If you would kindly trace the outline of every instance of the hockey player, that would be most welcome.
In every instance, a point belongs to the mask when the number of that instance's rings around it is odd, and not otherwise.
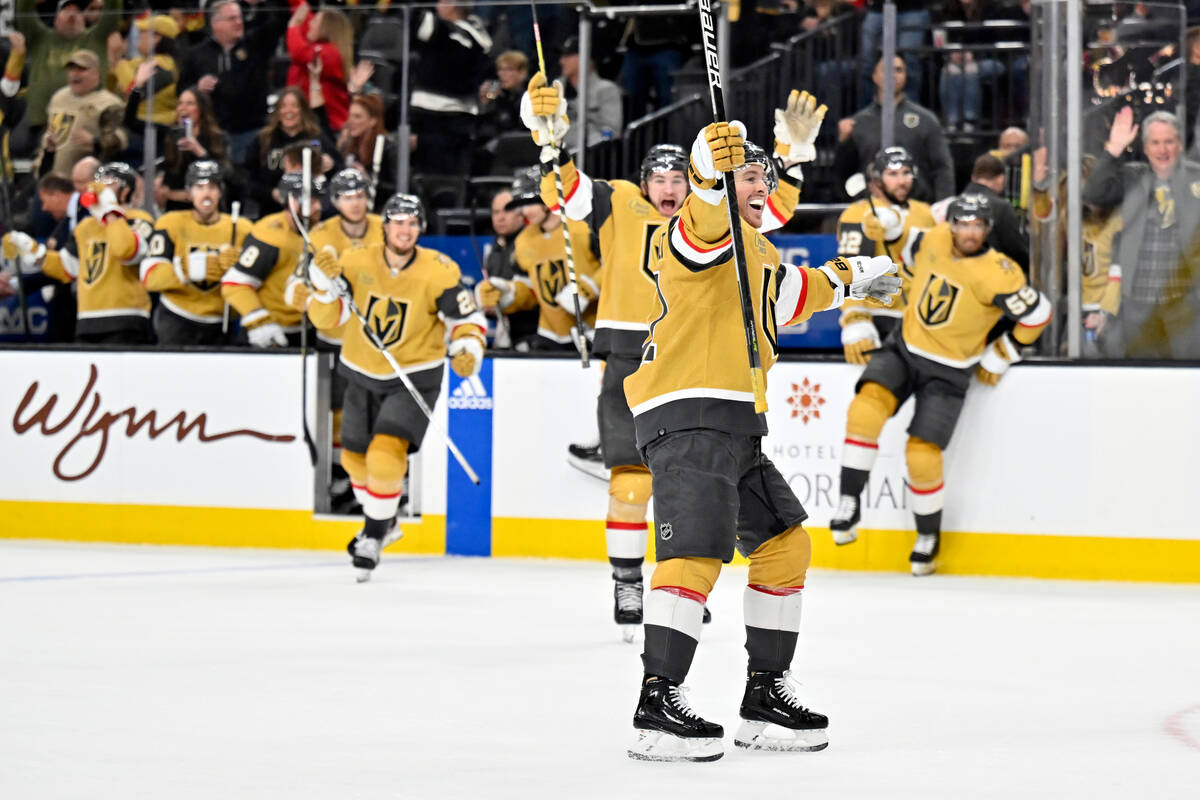
[[[777,250],[759,233],[772,178],[769,161],[759,148],[745,147],[741,123],[715,123],[701,130],[692,146],[689,176],[693,189],[679,213],[653,235],[649,264],[657,297],[641,365],[623,384],[634,419],[637,443],[654,479],[656,562],[645,611],[644,679],[634,721],[636,740],[628,755],[637,759],[705,761],[721,757],[723,728],[696,715],[680,692],[700,636],[703,607],[722,567],[738,549],[750,559],[749,583],[744,593],[748,674],[735,744],[752,749],[798,751],[825,748],[828,718],[801,707],[787,679],[797,640],[802,590],[811,553],[810,539],[801,524],[807,515],[787,483],[759,446],[766,429],[765,416],[756,414],[722,176],[734,169],[749,293],[765,370],[777,360],[776,326],[799,323],[820,310],[838,307],[846,297],[874,297],[884,303],[900,289],[894,266],[886,257],[835,259],[816,269],[780,264]],[[745,151],[762,154],[747,161]]]
[[[140,268],[141,281],[148,291],[160,292],[160,303],[154,314],[153,324],[158,342],[165,345],[196,345],[215,346],[227,343],[222,323],[224,307],[220,289],[223,273],[220,254],[227,251],[226,264],[238,253],[251,227],[250,221],[238,220],[236,231],[231,216],[220,212],[224,180],[219,164],[211,160],[194,161],[186,171],[185,186],[192,203],[192,209],[169,212],[159,218]]]
[[[62,249],[45,253],[43,269],[47,275],[63,282],[76,281],[78,307],[75,340],[91,344],[147,344],[151,303],[149,297],[138,277],[138,269],[153,230],[154,218],[145,211],[128,206],[137,186],[137,176],[126,163],[111,162],[96,169],[94,181],[80,195],[80,205],[88,210],[91,216],[80,221]],[[39,253],[21,254],[36,258]]]
[[[383,206],[382,242],[346,252],[337,260],[326,250],[316,252],[310,272],[314,291],[308,314],[320,331],[345,326],[338,368],[348,379],[344,408],[342,463],[364,508],[364,529],[347,545],[360,582],[368,580],[380,557],[381,541],[394,524],[410,454],[419,450],[429,422],[341,296],[339,274],[372,330],[432,408],[439,394],[446,358],[457,375],[467,377],[478,373],[483,357],[486,320],[476,307],[471,291],[463,286],[458,265],[440,252],[417,245],[425,224],[425,212],[418,197],[396,193]]]
[[[653,277],[649,272],[650,245],[654,232],[680,209],[688,192],[687,151],[675,145],[663,144],[652,147],[642,161],[639,186],[624,180],[594,180],[578,170],[564,149],[561,170],[567,217],[585,221],[600,247],[604,292],[600,295],[596,326],[595,356],[606,361],[596,410],[604,466],[610,470],[605,542],[614,580],[614,618],[630,641],[634,627],[642,624],[643,584],[642,568],[646,547],[646,509],[651,493],[651,476],[637,449],[633,421],[623,388],[624,380],[638,368],[655,300]],[[767,199],[760,233],[780,227],[790,219],[800,195],[801,164],[815,159],[814,143],[826,110],[808,92],[791,91],[786,107],[776,111],[774,172],[781,177]],[[542,149],[542,200],[555,203],[556,188],[550,164],[570,126],[557,82],[548,86],[541,72],[532,79],[522,103],[522,119]]]
[[[511,281],[493,277],[480,283],[478,291],[479,303],[485,308],[498,308],[506,314],[535,307],[539,308],[538,335],[529,345],[534,350],[574,350],[573,336],[577,335],[574,302],[569,289],[561,217],[548,209],[540,194],[538,168],[534,167],[514,179],[509,207],[521,209],[527,223],[514,242],[514,259],[518,274]],[[586,224],[568,221],[567,229],[571,237],[580,304],[587,336],[594,324],[596,316],[596,299],[601,291],[597,280],[600,264],[591,243]]]
[[[1010,365],[1020,360],[1019,347],[1035,342],[1051,318],[1051,302],[1028,283],[1016,262],[985,246],[993,215],[990,200],[980,195],[960,195],[949,205],[947,221],[926,231],[912,230],[902,256],[912,267],[912,294],[898,332],[891,335],[860,377],[848,414],[841,469],[839,505],[830,523],[835,543],[848,544],[855,541],[861,516],[860,497],[878,452],[878,438],[885,423],[909,396],[915,396],[915,413],[909,427],[906,456],[917,538],[909,560],[914,575],[932,574],[939,549],[944,490],[942,453],[949,443],[963,404],[972,371],[983,384],[995,385]],[[1015,322],[1015,330],[987,344],[987,334],[1003,316]]]
[[[838,219],[838,254],[843,257],[885,255],[896,260],[899,274],[903,282],[900,294],[889,307],[865,301],[849,301],[842,307],[841,326],[845,360],[852,364],[867,364],[872,353],[898,324],[908,300],[911,271],[899,258],[899,252],[908,231],[915,227],[927,230],[935,224],[929,204],[909,198],[918,172],[912,156],[904,147],[894,146],[879,151],[868,168],[870,199],[864,198],[852,203]]]
[[[285,209],[260,219],[245,238],[240,254],[222,254],[222,265],[228,267],[222,278],[222,297],[241,315],[241,325],[246,341],[255,348],[298,346],[303,313],[287,303],[286,290],[289,279],[297,270],[305,246],[287,204],[291,204],[307,225],[315,225],[320,217],[320,195],[324,190],[324,178],[314,175],[309,209],[299,209],[304,189],[301,173],[284,173],[276,189],[285,204]]]

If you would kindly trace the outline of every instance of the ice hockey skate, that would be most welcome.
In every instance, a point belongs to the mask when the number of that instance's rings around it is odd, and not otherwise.
[[[722,726],[702,719],[688,705],[682,688],[666,678],[652,678],[643,685],[637,709],[634,716],[635,740],[627,752],[630,758],[649,761],[715,761],[724,755],[722,740],[724,732]]]
[[[383,537],[380,544],[380,550],[382,551],[395,542],[401,539],[404,535],[399,523],[399,517],[406,515],[402,506],[397,518],[393,519],[390,527]]]
[[[919,534],[910,556],[911,573],[915,576],[922,576],[934,573],[936,569],[936,559],[940,546],[940,533]]]
[[[632,643],[643,622],[643,581],[639,579],[635,581],[614,580],[614,619],[620,629],[623,640],[628,643]]]
[[[742,722],[735,737],[735,745],[744,749],[780,752],[797,752],[822,750],[828,746],[827,730],[828,717],[802,707],[796,697],[787,672],[757,672],[749,674],[740,712]]]
[[[857,538],[857,527],[861,519],[859,498],[843,495],[830,523],[830,527],[834,543],[838,545],[845,545],[855,542]]]
[[[361,530],[358,535],[348,543],[347,550],[352,558],[352,563],[356,571],[356,582],[361,583],[369,581],[373,571],[380,561],[381,540],[364,536]]]
[[[607,482],[610,477],[610,470],[604,466],[600,442],[598,440],[585,444],[573,443],[568,446],[568,455],[567,460],[570,465],[588,475]]]

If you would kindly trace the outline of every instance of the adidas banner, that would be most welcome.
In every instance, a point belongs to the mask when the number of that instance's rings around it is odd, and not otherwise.
[[[449,434],[480,478],[479,487],[473,484],[455,459],[447,459],[447,493],[446,550],[447,554],[487,556],[491,554],[493,402],[493,359],[485,359],[478,375],[462,379],[449,370],[450,383],[447,394]]]

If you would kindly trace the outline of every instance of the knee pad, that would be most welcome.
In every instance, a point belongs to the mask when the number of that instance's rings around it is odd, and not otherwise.
[[[873,382],[866,382],[858,392],[850,405],[847,415],[847,436],[862,440],[873,444],[877,441],[884,424],[896,412],[897,400],[894,394],[880,384]]]
[[[672,587],[680,588],[702,595],[705,599],[710,593],[721,571],[721,561],[718,559],[691,557],[669,559],[658,562],[651,579],[651,590]]]
[[[342,449],[341,454],[341,464],[350,478],[352,484],[362,487],[366,487],[367,475],[367,471],[366,458],[365,454]]]
[[[612,468],[609,484],[609,507],[608,518],[615,521],[628,522],[641,522],[645,520],[645,513],[652,491],[652,478],[649,469],[644,466],[623,466]]]
[[[803,587],[811,560],[812,547],[810,537],[801,525],[796,525],[781,534],[770,539],[758,547],[749,557],[750,563],[748,581],[749,585],[776,588],[796,588]]]
[[[374,435],[367,450],[365,459],[368,488],[373,492],[381,494],[394,494],[401,491],[407,468],[408,441],[400,438],[387,435]]]
[[[936,488],[943,483],[943,455],[940,448],[931,443],[916,437],[910,436],[906,445],[906,459],[910,483],[915,490]]]

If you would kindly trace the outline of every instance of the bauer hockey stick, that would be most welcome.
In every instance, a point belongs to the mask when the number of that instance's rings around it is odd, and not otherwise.
[[[582,367],[586,369],[590,366],[588,348],[578,290],[578,285],[572,246],[566,213],[560,164],[560,147],[555,144],[551,132],[549,146],[553,153],[552,167],[556,194],[556,204],[561,222],[566,260],[568,288],[572,298],[578,336],[573,338],[581,357]],[[546,71],[535,0],[531,0],[532,22],[540,70],[544,76]],[[551,115],[547,120],[548,130],[553,131],[553,119]]]
[[[379,350],[388,364],[421,411],[432,424],[434,421],[433,412],[411,380],[396,361],[382,341],[371,327],[368,321],[354,302],[352,294],[344,284],[337,282],[335,290],[340,300],[344,302],[359,322],[371,343]],[[447,447],[474,485],[480,485],[480,479],[446,430],[444,437]],[[308,236],[307,230],[300,226],[294,210],[288,205],[306,246],[307,256],[311,258],[315,254],[315,250]],[[311,282],[305,269],[305,285],[311,290]]]
[[[736,277],[750,370],[755,412],[764,413],[767,409],[765,390],[765,375],[762,363],[749,288],[749,283],[744,250],[734,173],[730,171],[723,174],[725,187]],[[726,122],[721,73],[712,8],[712,0],[699,0],[698,6],[713,117],[716,123]]]
[[[231,205],[231,232],[230,247],[236,247],[237,235],[237,228],[240,212],[240,201],[233,201]],[[230,316],[230,307],[228,302],[225,302],[222,317],[222,334],[226,335],[228,332]]]
[[[307,422],[307,336],[308,324],[307,315],[302,311],[300,321],[301,383],[302,423],[303,436],[313,467],[317,462],[317,450]],[[312,198],[311,194],[312,176],[311,150],[306,146],[302,151],[302,187],[301,200],[304,221],[309,218]],[[312,256],[306,224],[301,222],[301,216],[292,209],[292,202],[289,196],[287,204],[297,228],[301,234],[307,249],[298,262],[298,268],[301,272],[301,278],[310,294],[312,289],[309,278],[306,260]]]

